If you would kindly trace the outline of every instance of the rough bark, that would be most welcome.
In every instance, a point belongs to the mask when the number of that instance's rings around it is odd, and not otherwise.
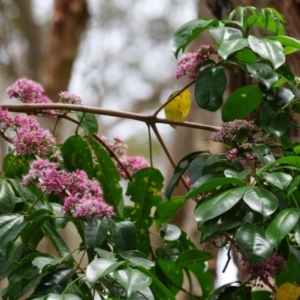
[[[53,16],[53,25],[48,39],[48,43],[44,57],[43,64],[43,73],[42,82],[48,96],[55,102],[57,99],[57,95],[59,92],[67,89],[71,75],[72,69],[79,47],[82,35],[85,30],[89,17],[88,9],[86,0],[56,0],[55,2]]]

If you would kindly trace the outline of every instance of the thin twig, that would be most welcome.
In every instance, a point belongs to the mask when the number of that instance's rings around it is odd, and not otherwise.
[[[151,128],[152,128],[155,134],[163,149],[171,163],[174,169],[176,168],[176,164],[171,155],[164,142],[159,133],[155,124],[151,124]],[[184,179],[185,178],[181,177],[181,180],[183,184],[186,188],[188,191],[189,189],[189,187],[187,183]]]
[[[153,124],[157,123],[173,125],[198,129],[213,132],[219,131],[220,127],[216,126],[212,126],[198,123],[169,120],[161,118],[151,115],[146,115],[128,112],[118,111],[105,109],[96,107],[67,104],[56,103],[46,104],[6,104],[4,103],[0,105],[1,109],[6,109],[12,112],[34,112],[43,110],[48,109],[61,110],[78,111],[92,113],[94,114],[108,116],[134,120],[143,122],[147,124]]]

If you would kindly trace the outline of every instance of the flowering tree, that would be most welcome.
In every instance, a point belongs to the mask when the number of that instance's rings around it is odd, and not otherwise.
[[[41,85],[25,78],[19,79],[7,89],[8,97],[20,99],[24,104],[2,104],[0,111],[0,135],[12,145],[3,162],[0,184],[0,279],[8,278],[8,285],[1,293],[3,299],[18,299],[30,291],[29,299],[93,299],[96,293],[102,299],[174,299],[179,290],[187,293],[191,299],[298,299],[300,292],[298,287],[300,266],[300,231],[299,188],[300,176],[299,143],[291,144],[287,134],[289,126],[299,127],[292,120],[292,114],[299,113],[300,92],[297,79],[285,64],[286,56],[300,49],[300,42],[285,35],[282,15],[270,7],[259,11],[253,7],[237,7],[226,20],[198,19],[181,26],[173,37],[173,49],[176,56],[205,30],[209,30],[216,42],[216,46],[204,45],[195,53],[182,54],[178,61],[177,78],[186,75],[193,80],[180,91],[174,93],[165,104],[149,116],[82,106],[78,96],[65,92],[59,93],[60,103],[55,104],[46,96]],[[203,150],[191,153],[175,165],[156,127],[157,122],[214,131],[212,140],[223,144],[229,149],[225,154],[213,154]],[[95,114],[109,115],[145,122],[149,129],[150,164],[142,157],[131,157],[126,154],[126,147],[118,136],[111,142],[99,134]],[[204,248],[209,245],[228,248],[228,260],[224,267],[224,273],[232,256],[241,260],[249,277],[243,282],[232,282],[215,290],[206,263],[213,256]],[[189,102],[182,95],[191,84],[195,84],[195,100],[200,108],[214,112],[220,109],[224,123],[221,128],[181,121],[182,104],[185,112]],[[196,201],[195,220],[201,233],[201,251],[182,230],[167,222],[189,199]],[[173,177],[163,189],[164,179],[160,171],[152,166],[151,129],[155,134],[175,168]],[[62,144],[57,144],[53,134],[39,125],[35,115],[57,119],[54,133],[63,118],[78,125],[75,133]],[[241,87],[231,93],[223,106],[223,95],[227,84],[225,68],[240,68],[258,83]],[[69,222],[74,224],[81,239],[77,249],[71,250],[59,233]],[[47,238],[56,250],[55,255],[41,251],[38,245],[43,238]],[[172,191],[181,179],[188,190],[185,196],[172,197]],[[151,245],[152,225],[157,227],[163,241],[161,246]],[[259,39],[251,34],[252,27],[262,28],[269,34]],[[165,105],[169,110],[168,119],[157,118],[157,114]],[[131,206],[125,203],[120,180],[127,182],[125,195],[132,201]],[[196,295],[193,285],[192,274],[196,277],[202,292]],[[182,288],[185,273],[189,282],[189,290]],[[179,103],[177,111],[170,113],[170,103]],[[75,110],[77,120],[68,114]],[[10,112],[27,112],[11,116]]]

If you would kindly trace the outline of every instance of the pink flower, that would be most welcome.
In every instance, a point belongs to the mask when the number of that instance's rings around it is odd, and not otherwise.
[[[178,67],[175,73],[175,78],[179,78],[184,75],[188,75],[188,77],[192,79],[196,79],[202,70],[201,67],[199,70],[199,64],[209,59],[209,56],[214,53],[216,53],[216,49],[212,46],[208,45],[202,45],[197,52],[191,53],[186,53],[181,56],[178,61]]]
[[[80,97],[74,94],[70,93],[66,91],[59,92],[60,102],[65,103],[79,105],[81,105],[82,102]]]
[[[253,265],[251,263],[246,257],[242,256],[242,264],[244,265],[246,273],[250,275],[252,279],[256,279],[259,278],[262,282],[266,284],[268,283],[270,278],[272,278],[276,275],[282,271],[286,270],[286,263],[284,258],[276,252],[275,252],[265,260],[263,262]]]
[[[14,123],[17,128],[16,129],[17,134],[15,140],[15,147],[17,155],[31,155],[35,154],[40,156],[45,155],[52,151],[56,143],[55,139],[49,130],[40,127],[36,119],[30,116],[25,116],[17,115],[14,120]]]
[[[10,86],[8,87],[6,91],[10,99],[12,98],[16,98],[20,100],[25,103],[52,103],[52,102],[48,97],[44,95],[44,90],[42,86],[38,83],[34,81],[30,80],[26,78],[21,78],[16,81]],[[53,117],[56,117],[57,113],[53,110],[45,110],[45,112],[49,115]]]
[[[3,132],[7,129],[12,126],[14,122],[14,118],[11,116],[9,114],[7,110],[2,110],[4,109],[0,108],[0,130]]]
[[[126,168],[130,175],[131,175],[140,169],[149,167],[150,165],[146,159],[140,156],[127,156],[125,155],[120,157],[120,161],[125,168]],[[122,168],[117,164],[117,167],[120,174],[122,178],[127,179],[128,179],[127,175],[126,174]]]

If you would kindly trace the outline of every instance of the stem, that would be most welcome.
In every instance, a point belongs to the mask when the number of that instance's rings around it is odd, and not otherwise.
[[[176,168],[176,164],[167,148],[164,142],[159,133],[155,124],[151,124],[151,128],[152,128],[155,134],[163,149],[171,163],[174,169]],[[189,189],[189,187],[185,180],[181,176],[181,180],[183,184],[186,188],[188,191]]]
[[[153,157],[152,144],[151,133],[150,126],[151,125],[147,124],[148,133],[149,145],[150,163],[152,169],[153,167]]]
[[[4,178],[5,177],[7,172],[8,172],[10,168],[17,158],[17,156],[14,156],[13,160],[12,160],[4,173],[2,177]]]
[[[78,133],[79,128],[81,125],[81,123],[86,113],[83,113],[81,118],[77,125],[77,127],[75,131],[76,136]]]
[[[226,273],[225,272],[228,266],[231,259],[231,257],[230,253],[232,244],[230,244],[227,254],[228,259],[227,260],[225,265],[222,271],[222,273]]]
[[[191,276],[189,270],[185,267],[184,269],[187,276],[187,277],[189,284],[189,298],[190,300],[194,300],[193,288],[193,284]]]
[[[143,122],[150,125],[154,123],[157,123],[173,125],[198,129],[213,132],[217,132],[220,128],[220,127],[201,124],[200,123],[186,122],[170,120],[159,118],[154,115],[145,115],[134,113],[118,111],[104,109],[96,107],[88,106],[72,105],[70,104],[53,103],[49,104],[0,104],[1,109],[6,109],[11,112],[32,112],[39,111],[43,109],[70,110],[75,111],[87,112],[95,114],[121,118],[127,119],[131,119]]]
[[[61,295],[63,295],[75,282],[86,276],[85,274],[81,276],[76,279],[69,284],[62,293]]]
[[[175,93],[161,106],[154,112],[152,116],[155,117],[156,117],[159,112],[175,98],[180,95],[183,91],[190,87],[194,82],[195,84],[195,80],[192,81],[183,88],[177,93]]]

